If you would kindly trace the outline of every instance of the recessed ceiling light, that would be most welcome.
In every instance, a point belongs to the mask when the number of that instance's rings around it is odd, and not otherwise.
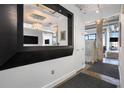
[[[96,13],[99,13],[101,11],[97,10],[96,9]]]

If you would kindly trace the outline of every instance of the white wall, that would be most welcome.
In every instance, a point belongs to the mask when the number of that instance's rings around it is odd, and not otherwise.
[[[121,44],[119,56],[120,64],[119,63],[120,71],[120,87],[123,87],[124,89],[124,14],[121,14],[121,21],[120,19],[121,23]]]
[[[42,38],[43,36],[42,41],[43,39],[42,43],[43,42],[42,46],[52,46],[53,45],[52,41],[53,42],[52,40],[53,36],[52,38],[52,33],[42,33]],[[49,39],[49,44],[45,44],[45,40],[48,39]]]
[[[52,32],[48,32],[46,33],[45,31],[39,30],[41,31],[37,30],[36,30],[28,28],[24,28],[24,35],[31,36],[37,36],[38,38],[38,44],[24,44],[24,46],[46,46],[47,45],[52,46],[52,37],[53,33]],[[49,41],[50,39],[49,44],[45,44],[45,39],[49,39]]]
[[[37,36],[38,38],[38,44],[24,44],[24,46],[42,46],[42,37],[43,39],[42,35],[42,31],[36,31],[32,29],[24,28],[24,35],[31,36]]]
[[[62,79],[67,77],[75,73],[75,71],[76,71],[84,67],[85,65],[84,58],[85,60],[84,53],[84,44],[85,44],[82,36],[82,32],[84,31],[82,18],[81,14],[80,14],[78,9],[73,6],[75,5],[62,5],[69,10],[74,13],[74,51],[72,56],[65,57],[51,60],[50,61],[40,62],[42,63],[37,63],[29,65],[18,67],[6,70],[0,71],[0,87],[53,87],[56,83],[56,81],[61,81]],[[55,74],[52,75],[51,72],[53,70],[55,70]]]

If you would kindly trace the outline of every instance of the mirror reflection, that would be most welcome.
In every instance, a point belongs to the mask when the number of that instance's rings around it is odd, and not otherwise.
[[[68,18],[65,16],[49,8],[44,5],[38,4],[30,5],[32,4],[28,4],[24,5],[24,21],[23,25],[24,29],[23,27],[24,42],[23,46],[68,46]]]

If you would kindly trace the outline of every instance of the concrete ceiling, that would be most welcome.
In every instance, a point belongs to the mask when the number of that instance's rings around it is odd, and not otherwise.
[[[120,13],[121,5],[119,4],[76,4],[75,6],[82,12],[82,16],[84,19],[85,23],[88,22],[88,23],[92,21],[94,21],[99,18],[103,18],[108,17],[115,15],[118,15]],[[96,13],[96,10],[99,10],[99,13]]]

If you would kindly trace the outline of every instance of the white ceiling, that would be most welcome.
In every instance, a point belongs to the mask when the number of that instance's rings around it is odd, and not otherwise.
[[[66,17],[59,13],[55,12],[55,11],[48,8],[42,5],[41,4],[38,8],[36,5],[26,4],[24,6],[24,22],[27,23],[31,24],[36,23],[38,23],[44,26],[48,26],[46,27],[56,24],[65,18],[66,18]],[[41,20],[31,17],[33,13],[34,16],[34,14],[40,16],[41,18],[41,16],[46,18],[43,20]],[[42,6],[44,7],[41,7]]]
[[[101,5],[95,4],[78,4],[74,5],[82,12],[82,17],[85,23],[93,22],[94,21],[100,17],[102,18],[105,17],[109,17],[114,15],[118,15],[120,12],[121,5],[119,4],[99,4]],[[24,18],[25,22],[29,23],[38,22],[47,26],[50,25],[48,24],[52,22],[54,23],[58,22],[58,17],[54,17],[53,15],[50,15],[46,13],[44,13],[42,8],[39,8],[33,5],[25,5]],[[31,17],[29,16],[33,14],[37,14],[43,16],[47,17],[46,18],[46,19],[42,21],[40,19],[39,21],[31,18]],[[60,14],[55,14],[57,15],[61,18],[59,19],[63,19],[63,16],[59,15]],[[100,12],[98,13],[96,13],[96,9],[97,11],[99,8]]]
[[[80,10],[82,13],[82,17],[83,17],[85,22],[87,22],[94,21],[100,17],[100,18],[109,17],[114,15],[118,15],[120,13],[121,5],[119,4],[98,4],[100,5],[96,4],[77,4],[75,5],[79,10],[80,8]],[[96,13],[96,9],[97,11],[99,8],[100,12],[98,13]]]

